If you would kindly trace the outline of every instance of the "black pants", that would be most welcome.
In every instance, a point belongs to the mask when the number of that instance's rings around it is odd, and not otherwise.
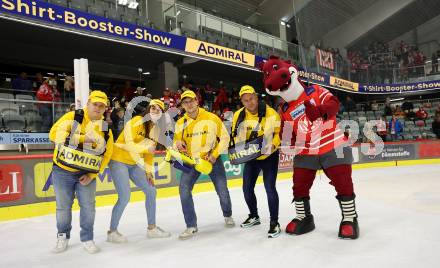
[[[245,163],[243,174],[243,190],[245,199],[247,204],[250,211],[250,216],[258,216],[257,201],[254,190],[257,179],[259,174],[262,169],[263,173],[263,179],[268,201],[269,208],[271,221],[278,221],[279,205],[279,199],[278,194],[276,188],[276,182],[278,170],[279,155],[279,151],[276,151],[267,158],[263,160],[253,160]]]

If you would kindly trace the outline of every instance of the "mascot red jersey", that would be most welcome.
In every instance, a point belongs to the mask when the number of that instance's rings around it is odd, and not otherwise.
[[[281,117],[283,129],[283,142],[286,137],[290,137],[294,152],[293,195],[297,215],[286,227],[286,233],[299,235],[312,231],[315,227],[314,220],[310,207],[310,189],[313,183],[317,170],[322,169],[330,180],[330,184],[335,187],[342,214],[342,220],[340,224],[338,237],[342,238],[355,239],[359,237],[358,217],[355,206],[355,197],[351,175],[352,171],[351,166],[353,160],[351,149],[348,145],[346,136],[342,130],[338,128],[336,121],[336,115],[339,109],[339,100],[325,88],[315,85],[307,87],[300,81],[298,68],[288,61],[284,61],[272,55],[262,66],[264,85],[268,94],[281,97],[285,102],[281,108],[282,112]]]

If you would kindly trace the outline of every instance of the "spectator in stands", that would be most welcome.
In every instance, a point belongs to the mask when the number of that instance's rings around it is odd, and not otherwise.
[[[174,95],[173,97],[176,102],[176,104],[179,104],[180,102],[180,97],[182,93],[182,90],[180,89],[178,89]]]
[[[435,114],[440,113],[440,104],[439,104],[436,111],[435,110]]]
[[[419,120],[426,120],[428,118],[428,114],[424,109],[423,107],[419,107],[419,109],[416,113],[416,118]]]
[[[404,113],[399,105],[396,105],[394,113],[395,116],[400,117],[404,117],[405,115],[405,113]]]
[[[344,104],[345,110],[347,112],[355,111],[356,109],[356,105],[354,101],[352,100],[350,96],[347,96]]]
[[[37,74],[36,72],[35,78],[33,82],[33,91],[36,92],[37,92],[40,87],[43,83],[44,82],[44,78],[42,74],[43,73],[38,72]]]
[[[110,116],[111,117],[112,125],[112,130],[114,137],[118,137],[121,132],[122,132],[124,125],[124,116],[125,112],[123,108],[119,107],[120,108],[114,108]]]
[[[435,119],[433,123],[432,124],[432,130],[435,135],[436,135],[437,139],[440,139],[440,113],[436,113]]]
[[[164,103],[165,107],[165,111],[169,109],[170,107],[174,107],[175,105],[175,101],[171,94],[171,90],[169,88],[165,88],[163,92],[163,97],[159,99]]]
[[[389,129],[389,134],[390,132],[393,141],[400,139],[403,131],[403,127],[401,123],[396,116],[397,115],[393,115],[388,125]]]
[[[135,95],[136,90],[135,88],[131,86],[131,81],[126,81],[124,87],[122,89],[122,94],[120,94],[124,97],[125,101],[131,101]]]
[[[414,108],[414,107],[413,103],[409,101],[405,101],[402,105],[402,107],[401,107],[403,111],[409,110],[413,110]]]
[[[415,121],[416,117],[416,113],[415,110],[417,109],[413,108],[415,109],[409,110],[407,113],[405,110],[406,117],[408,120]]]
[[[216,97],[215,98],[214,105],[214,109],[218,109],[221,111],[227,106],[228,100],[228,96],[225,88],[223,87],[221,87],[218,91],[218,93]]]
[[[64,84],[63,101],[66,102],[74,102],[75,91],[75,87],[74,80],[72,76],[66,76],[65,79]]]
[[[14,89],[18,91],[32,91],[32,81],[28,79],[27,74],[26,72],[21,72],[17,77],[12,80],[12,89]]]
[[[51,102],[57,102],[61,101],[59,92],[57,89],[57,82],[54,77],[49,77],[40,87],[36,93],[36,97],[38,101]],[[40,113],[43,119],[42,126],[43,131],[48,131],[53,123],[53,110],[54,106],[50,103],[38,103]]]

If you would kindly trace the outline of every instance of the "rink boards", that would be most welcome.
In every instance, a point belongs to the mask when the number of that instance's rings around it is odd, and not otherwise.
[[[51,177],[52,161],[51,153],[38,155],[14,155],[0,156],[0,221],[10,220],[51,214],[55,212],[54,194]],[[353,153],[355,161],[353,168],[368,168],[393,166],[427,164],[440,163],[440,141],[427,141],[408,143],[403,142],[395,143],[386,143],[381,153],[377,152],[371,147],[367,145],[353,147]],[[178,188],[180,172],[167,164],[163,164],[163,154],[157,154],[154,159],[154,171],[155,183],[158,190],[158,199],[178,195]],[[97,179],[97,206],[105,206],[114,205],[116,197],[111,174],[107,168]],[[243,165],[232,165],[224,154],[222,157],[227,175],[229,187],[238,187],[242,185],[242,179]],[[290,179],[292,174],[293,156],[281,154],[279,165],[279,180]],[[193,192],[203,192],[215,190],[208,176],[200,176]],[[144,195],[132,184],[131,202],[144,200]],[[75,202],[75,209],[79,208]],[[159,164],[164,165],[159,169]]]

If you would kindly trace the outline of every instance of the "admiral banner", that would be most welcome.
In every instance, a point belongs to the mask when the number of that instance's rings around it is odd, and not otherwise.
[[[330,86],[338,87],[343,89],[355,92],[358,92],[359,90],[359,84],[357,83],[346,80],[332,76],[330,76],[330,80],[329,82]]]
[[[220,46],[206,42],[189,38],[187,38],[186,44],[185,51],[188,52],[203,56],[222,60],[235,63],[249,66],[254,67],[255,65],[255,55],[240,51]]]

